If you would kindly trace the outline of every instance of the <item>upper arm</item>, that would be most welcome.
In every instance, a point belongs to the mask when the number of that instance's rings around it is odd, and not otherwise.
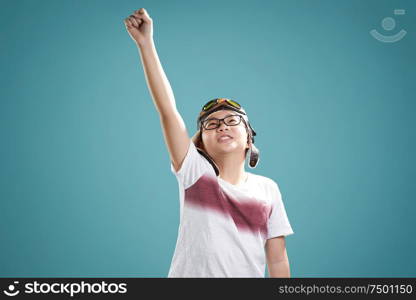
[[[267,262],[268,264],[275,263],[286,260],[288,259],[286,249],[285,241],[285,237],[284,236],[281,236],[273,238],[267,240],[265,245],[266,255]]]
[[[171,161],[175,169],[175,172],[179,170],[186,155],[190,144],[190,138],[187,131],[185,124],[181,116],[177,110],[173,110],[172,113],[160,115],[160,119],[165,142],[167,146]]]

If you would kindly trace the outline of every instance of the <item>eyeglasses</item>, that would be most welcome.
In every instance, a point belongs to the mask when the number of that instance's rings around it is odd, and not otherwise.
[[[203,106],[202,111],[206,111],[213,107],[215,105],[219,103],[225,102],[234,107],[238,109],[242,108],[241,107],[241,105],[235,101],[230,99],[224,98],[218,98],[211,100],[208,102]]]
[[[221,119],[214,118],[210,118],[206,120],[205,119],[202,123],[203,128],[207,130],[212,130],[217,128],[220,127],[221,121],[222,121],[228,126],[236,126],[240,124],[242,119],[242,115],[230,115],[226,117]]]

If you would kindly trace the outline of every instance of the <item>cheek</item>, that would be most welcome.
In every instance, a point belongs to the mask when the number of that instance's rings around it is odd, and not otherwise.
[[[248,134],[246,129],[244,128],[246,127],[241,127],[237,130],[239,131],[239,135],[243,138],[247,138]]]
[[[235,137],[238,137],[238,140],[243,144],[245,144],[246,143],[248,138],[247,137],[247,133],[245,129],[246,128],[243,128],[236,130],[234,134]]]
[[[203,134],[202,136],[202,140],[204,144],[208,144],[212,143],[213,137],[213,135],[211,134]]]

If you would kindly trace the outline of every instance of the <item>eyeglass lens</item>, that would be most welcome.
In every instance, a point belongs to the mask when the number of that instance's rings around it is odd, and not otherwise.
[[[203,124],[205,129],[215,129],[219,127],[220,125],[220,121],[222,121],[228,126],[234,126],[238,125],[241,121],[241,116],[237,115],[230,115],[232,116],[228,116],[222,119],[217,119],[215,118],[204,121]]]

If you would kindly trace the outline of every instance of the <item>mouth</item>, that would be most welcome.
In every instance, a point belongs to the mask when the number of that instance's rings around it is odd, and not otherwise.
[[[227,142],[233,139],[232,137],[228,135],[225,135],[220,137],[216,140],[220,143]]]

